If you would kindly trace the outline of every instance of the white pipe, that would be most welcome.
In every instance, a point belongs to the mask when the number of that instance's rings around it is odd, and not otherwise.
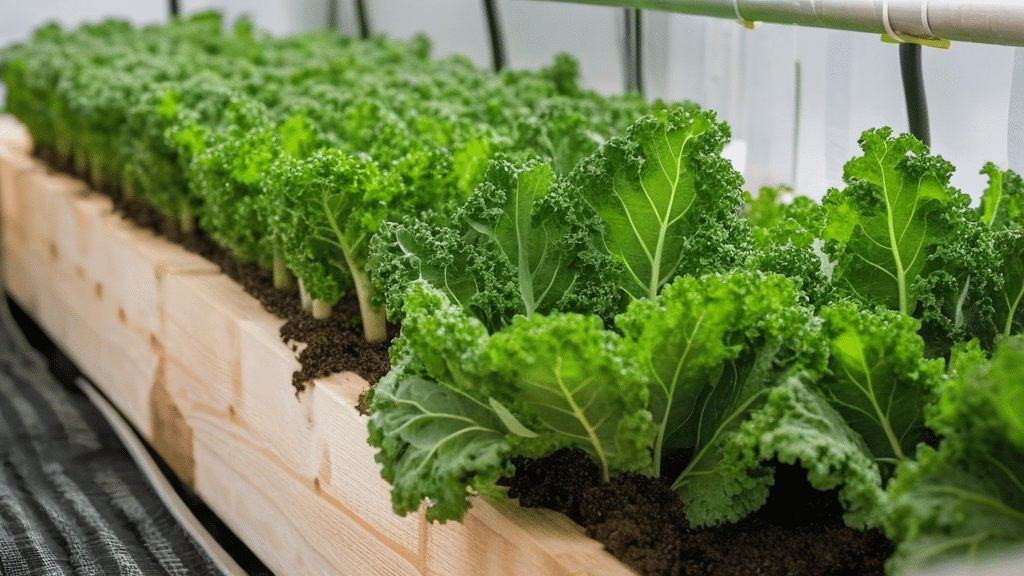
[[[961,0],[559,0],[568,2],[651,9],[743,20],[789,24],[885,34],[890,31],[921,37],[1015,46],[1024,46],[1024,3],[1019,0],[995,0],[983,1]]]

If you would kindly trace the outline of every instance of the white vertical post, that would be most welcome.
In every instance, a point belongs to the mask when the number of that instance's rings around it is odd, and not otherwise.
[[[852,66],[852,46],[849,34],[838,31],[830,31],[827,40],[827,64],[825,94],[825,144],[826,182],[829,187],[841,187],[844,164],[851,158],[850,147],[851,136],[850,131],[851,118]]]
[[[762,186],[793,185],[792,178],[793,143],[795,91],[796,29],[774,26],[764,26],[753,34],[744,34],[745,46],[746,72],[742,88],[745,101],[742,106],[746,111],[747,157],[746,176],[748,190],[755,192]]]
[[[1024,48],[1016,48],[1011,87],[1008,121],[1008,167],[1018,173],[1024,173]]]

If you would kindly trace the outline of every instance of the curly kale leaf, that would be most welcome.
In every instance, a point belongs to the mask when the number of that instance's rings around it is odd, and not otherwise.
[[[677,276],[728,270],[736,266],[749,249],[748,228],[742,216],[742,178],[720,154],[730,134],[727,124],[717,122],[714,112],[700,110],[694,105],[686,105],[641,118],[628,128],[626,136],[611,139],[593,156],[583,161],[569,177],[604,223],[600,232],[600,243],[619,265],[619,288],[632,299],[654,298],[663,286]]]
[[[467,499],[469,489],[487,489],[500,478],[513,472],[507,458],[511,450],[505,438],[506,428],[490,406],[465,393],[428,378],[407,374],[400,363],[378,383],[372,392],[373,414],[369,422],[369,443],[380,449],[375,458],[382,465],[381,476],[392,484],[391,498],[394,511],[401,515],[418,510],[423,502],[427,500],[426,519],[432,521],[461,520],[470,505]]]
[[[541,158],[548,159],[556,173],[568,175],[582,159],[594,153],[602,143],[612,136],[613,127],[610,121],[604,119],[608,114],[606,108],[593,101],[558,96],[543,101],[536,115],[526,117],[516,129],[517,134],[515,148],[536,152]]]
[[[997,268],[1002,277],[1002,287],[993,298],[995,313],[994,321],[996,330],[1005,337],[1024,331],[1024,307],[1020,306],[1024,293],[1024,181],[1021,176],[1010,170],[1001,171],[993,163],[987,163],[981,172],[989,176],[989,186],[984,192],[978,212],[982,223],[993,232],[996,253],[1001,265]]]
[[[843,190],[831,189],[822,201],[826,211],[825,240],[829,240],[830,256],[837,261],[833,281],[869,305],[880,304],[908,315],[914,314],[920,295],[911,290],[915,281],[924,272],[929,254],[956,232],[956,220],[964,218],[963,212],[969,198],[947,185],[954,167],[940,157],[928,155],[926,146],[907,133],[893,138],[889,128],[864,131],[859,141],[864,154],[849,161],[844,168],[844,180],[849,185]]]
[[[888,488],[894,509],[886,523],[887,532],[899,545],[887,568],[894,573],[910,572],[944,560],[967,557],[975,559],[1000,551],[1020,547],[1024,542],[1024,476],[1020,464],[1024,459],[1024,377],[1024,337],[1013,336],[1000,341],[991,360],[987,360],[976,344],[964,354],[954,355],[950,379],[945,382],[938,403],[929,413],[927,422],[942,438],[939,448],[921,447],[916,460],[901,464]]]
[[[790,280],[777,275],[767,275],[756,272],[735,272],[724,275],[708,275],[700,278],[682,277],[669,284],[656,299],[635,301],[615,322],[630,342],[627,355],[638,358],[642,369],[649,375],[650,409],[657,429],[654,472],[659,473],[661,455],[674,448],[693,448],[695,456],[673,484],[685,504],[690,523],[701,525],[737,519],[759,507],[765,495],[751,489],[751,498],[738,498],[731,484],[742,480],[718,473],[724,450],[738,426],[760,406],[782,375],[791,369],[823,370],[825,355],[811,313],[799,291]],[[762,487],[766,492],[770,477],[762,477]]]
[[[605,328],[599,317],[574,314],[556,314],[548,316],[517,317],[509,327],[490,337],[486,347],[490,362],[499,378],[504,378],[509,389],[514,391],[511,409],[533,434],[513,440],[516,452],[524,456],[540,457],[566,446],[579,447],[591,455],[599,465],[606,482],[612,474],[627,471],[649,471],[651,464],[650,449],[655,430],[647,406],[647,392],[640,374],[623,353],[621,337]]]
[[[880,525],[887,509],[879,470],[868,448],[842,415],[808,381],[812,379],[805,372],[790,376],[770,391],[764,405],[742,424],[725,449],[726,456],[714,475],[699,479],[704,488],[702,505],[707,507],[732,505],[736,509],[738,501],[746,503],[739,513],[759,507],[767,498],[772,469],[759,463],[775,458],[785,464],[798,464],[807,470],[809,482],[818,490],[829,490],[839,487],[839,498],[846,511],[844,518],[848,525],[860,528]]]
[[[770,229],[778,225],[784,217],[787,204],[785,201],[788,196],[792,195],[792,189],[787,186],[770,187],[766,186],[760,189],[756,198],[747,191],[742,192],[745,204],[744,215],[753,227]]]
[[[420,278],[445,291],[450,299],[483,320],[492,332],[509,324],[513,316],[560,311],[593,312],[609,319],[617,309],[620,299],[607,279],[611,262],[590,244],[590,231],[598,225],[591,214],[564,190],[565,184],[545,163],[534,161],[516,164],[506,159],[493,160],[482,183],[471,198],[457,210],[449,223],[433,225],[415,221],[385,226],[374,242],[368,267],[384,293],[388,309],[400,310],[406,285]]]
[[[335,149],[319,150],[303,160],[282,155],[274,165],[267,176],[265,202],[274,247],[278,247],[287,266],[301,281],[312,298],[334,304],[353,283],[358,292],[365,331],[368,339],[382,339],[384,335],[384,319],[369,304],[369,286],[363,266],[369,237],[379,224],[382,215],[395,193],[394,181],[381,172],[373,162],[354,157]]]
[[[392,502],[396,513],[403,514],[417,510],[424,500],[428,501],[427,518],[433,521],[460,520],[469,506],[467,486],[482,491],[512,471],[508,459],[512,451],[506,436],[509,430],[488,399],[491,379],[477,359],[488,334],[481,323],[447,300],[446,296],[423,281],[409,285],[406,320],[402,333],[390,350],[393,368],[376,386],[369,397],[372,413],[369,423],[370,444],[380,449],[375,459],[383,465],[382,476],[392,484]]]
[[[827,373],[818,381],[818,388],[852,428],[861,436],[875,461],[887,464],[883,469],[891,472],[894,464],[909,458],[926,436],[924,409],[936,394],[945,366],[943,359],[924,360],[924,341],[917,333],[920,323],[914,319],[890,310],[867,311],[847,301],[821,309],[821,315],[824,320],[823,334],[828,340],[830,351]]]
[[[832,266],[823,252],[820,234],[824,221],[824,214],[820,205],[813,200],[804,196],[798,196],[787,201],[791,191],[786,187],[771,188],[767,187],[761,189],[757,199],[745,192],[747,207],[745,214],[752,227],[751,232],[753,250],[746,263],[746,268],[787,276],[799,284],[800,288],[806,293],[811,304],[817,308],[832,300],[834,291],[830,278]]]
[[[483,323],[424,280],[409,284],[402,335],[391,350],[395,367],[378,385],[371,398],[371,443],[381,449],[376,459],[384,465],[384,477],[394,484],[393,504],[400,514],[414,509],[427,498],[429,520],[459,519],[466,508],[467,485],[481,491],[510,471],[509,456],[541,457],[565,446],[578,446],[591,454],[602,465],[606,479],[615,472],[650,469],[650,445],[654,434],[641,375],[621,352],[621,337],[605,328],[599,317],[568,314],[521,316],[503,331],[490,336]]]
[[[995,230],[1000,230],[1009,228],[1018,229],[1024,227],[1024,180],[1021,176],[1010,170],[1000,170],[994,163],[988,162],[979,173],[989,176],[989,185],[983,193],[977,212],[980,220],[983,224]]]

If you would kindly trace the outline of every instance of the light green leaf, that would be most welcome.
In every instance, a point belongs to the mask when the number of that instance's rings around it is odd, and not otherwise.
[[[957,208],[964,206],[970,200],[948,185],[953,167],[939,156],[929,156],[926,146],[908,134],[892,137],[889,127],[864,132],[859,141],[864,154],[849,161],[844,168],[844,180],[849,185],[843,190],[830,190],[823,201],[826,211],[825,240],[831,240],[832,257],[838,261],[832,280],[870,305],[880,304],[908,315],[914,314],[918,299],[911,289],[925,267],[929,254],[952,233],[951,219]]]
[[[719,155],[730,134],[726,125],[716,122],[714,113],[700,110],[690,105],[640,119],[629,128],[626,137],[612,139],[593,157],[581,163],[571,177],[605,224],[601,242],[622,268],[621,289],[634,299],[654,297],[664,285],[677,275],[727,269],[745,249],[746,226],[742,219],[741,176]]]
[[[787,347],[813,345],[814,340],[810,333],[810,311],[804,307],[801,296],[791,281],[780,276],[735,271],[724,276],[710,275],[700,278],[681,277],[665,288],[656,299],[634,301],[625,313],[616,318],[616,324],[630,341],[628,356],[637,358],[650,379],[650,409],[658,430],[655,446],[655,471],[659,472],[661,455],[669,450],[685,447],[705,448],[725,430],[719,428],[747,408],[749,400],[771,383],[780,366],[793,362],[803,354]],[[820,362],[824,352],[818,349],[816,356]]]
[[[1022,204],[1024,200],[1024,181],[1021,176],[1010,170],[1002,171],[994,163],[988,162],[979,173],[989,175],[989,185],[983,193],[978,211],[979,217],[982,223],[995,230],[1010,228],[1019,229],[1024,226],[1024,212]]]
[[[806,373],[789,376],[780,386],[772,389],[763,407],[758,409],[740,428],[724,450],[725,456],[721,465],[703,481],[708,492],[699,501],[711,508],[713,504],[726,505],[725,499],[730,497],[734,500],[733,511],[741,516],[761,506],[766,499],[771,478],[770,469],[762,467],[760,463],[776,458],[782,463],[799,465],[807,470],[809,483],[819,490],[839,489],[839,497],[846,511],[844,518],[848,525],[860,528],[880,525],[887,510],[878,467],[858,434],[850,428],[846,421],[808,381]]]
[[[426,517],[429,521],[461,520],[470,505],[467,499],[469,488],[486,489],[512,470],[507,460],[511,448],[505,438],[506,430],[499,417],[486,405],[463,393],[430,379],[404,373],[399,369],[390,371],[375,387],[372,397],[373,415],[369,422],[369,443],[380,449],[375,459],[383,465],[381,475],[392,484],[391,498],[394,511],[401,515],[416,511],[427,500]]]
[[[516,450],[526,455],[541,455],[563,446],[576,446],[590,454],[598,463],[606,481],[613,472],[650,471],[650,447],[655,433],[647,407],[647,391],[636,368],[626,363],[621,347],[621,338],[605,329],[600,317],[571,314],[557,314],[549,316],[517,317],[508,328],[490,337],[486,346],[492,368],[515,390],[515,401],[512,408],[527,427],[538,434],[535,438],[510,439]]]
[[[1013,336],[999,340],[991,360],[987,360],[977,345],[973,344],[954,354],[951,373],[934,408],[930,409],[927,422],[942,438],[938,450],[922,446],[915,460],[901,465],[889,487],[893,510],[886,523],[887,534],[899,545],[889,565],[890,571],[899,574],[950,559],[983,559],[995,553],[1024,546],[1024,467],[1024,437],[1022,433],[1024,385],[1024,336]]]
[[[893,463],[911,457],[916,447],[925,438],[924,408],[936,394],[945,366],[944,359],[923,360],[924,342],[917,333],[919,322],[893,311],[883,310],[871,313],[849,302],[823,308],[820,315],[824,318],[824,336],[828,339],[831,352],[828,373],[819,380],[819,387],[849,425],[863,437],[872,456],[880,462],[890,463],[883,468],[891,473]]]
[[[515,416],[511,411],[491,396],[489,403],[492,409],[510,431],[516,435],[528,438],[537,438],[538,434],[524,426]]]

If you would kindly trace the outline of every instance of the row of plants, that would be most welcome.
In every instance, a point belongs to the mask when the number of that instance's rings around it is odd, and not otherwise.
[[[1024,340],[1020,302],[1024,289],[1023,183],[1018,175],[986,165],[991,180],[978,209],[948,183],[953,167],[909,135],[893,136],[889,129],[869,130],[859,140],[863,153],[845,165],[846,188],[829,190],[820,204],[806,198],[779,204],[776,189],[745,200],[739,176],[720,155],[729,132],[710,112],[686,106],[643,118],[562,177],[543,162],[492,161],[483,183],[445,226],[418,222],[387,223],[372,241],[370,269],[402,320],[402,333],[391,349],[393,369],[374,389],[370,432],[399,513],[415,511],[426,498],[428,519],[459,519],[468,506],[466,487],[488,493],[499,478],[511,474],[511,457],[541,458],[567,446],[584,449],[598,464],[605,479],[629,472],[658,476],[672,452],[693,453],[681,473],[669,479],[693,527],[741,520],[764,505],[774,480],[771,460],[802,466],[815,489],[836,489],[850,527],[881,528],[899,545],[887,568],[895,575],[948,559],[1013,548],[1024,543]]]
[[[951,558],[1024,545],[1024,309],[1024,183],[1018,175],[987,164],[989,183],[977,208],[948,182],[954,168],[911,136],[870,129],[860,139],[862,153],[845,165],[845,188],[829,190],[820,203],[801,197],[786,203],[770,188],[754,198],[742,191],[743,179],[720,154],[730,135],[728,125],[694,104],[646,104],[634,96],[606,98],[578,88],[573,62],[563,56],[543,72],[480,73],[462,58],[429,59],[425,42],[357,41],[323,34],[272,40],[242,22],[226,33],[215,15],[139,29],[115,21],[68,31],[51,26],[0,54],[0,71],[8,89],[7,108],[28,124],[38,145],[91,174],[92,182],[145,198],[184,228],[195,222],[240,258],[274,268],[283,288],[294,273],[310,298],[329,304],[353,286],[360,295],[366,337],[382,339],[385,314],[403,326],[391,349],[393,370],[370,393],[369,435],[400,515],[421,508],[432,521],[461,520],[473,492],[491,492],[516,457],[539,458],[566,447],[583,449],[608,478],[628,472],[659,476],[671,454],[693,453],[672,483],[693,526],[737,521],[762,507],[774,480],[770,460],[802,466],[816,489],[836,489],[850,526],[881,528],[899,545],[888,570],[895,574]]]
[[[547,70],[492,74],[476,69],[466,57],[430,58],[430,43],[422,36],[406,42],[378,38],[366,43],[334,34],[316,33],[278,39],[258,32],[244,18],[227,30],[218,13],[204,13],[168,24],[137,28],[124,21],[110,20],[67,31],[54,24],[39,29],[28,42],[5,48],[0,56],[2,79],[8,88],[6,108],[28,126],[37,146],[52,153],[56,163],[87,175],[94,186],[115,188],[126,196],[148,201],[185,233],[198,225],[238,258],[274,270],[276,285],[286,288],[292,275],[298,278],[314,315],[322,316],[353,286],[358,290],[367,339],[385,339],[384,313],[371,303],[372,287],[365,270],[369,240],[383,221],[435,210],[442,219],[445,206],[461,204],[478,184],[490,158],[499,153],[547,158],[559,170],[567,170],[638,116],[656,107],[635,96],[607,97],[579,88],[577,63],[560,55]]]

